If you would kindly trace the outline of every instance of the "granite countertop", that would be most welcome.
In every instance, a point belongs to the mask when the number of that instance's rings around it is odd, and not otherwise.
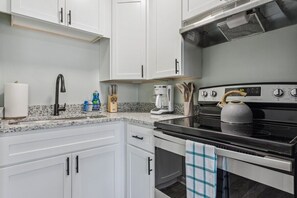
[[[67,115],[62,116],[30,117],[24,119],[20,122],[17,120],[4,120],[0,121],[0,133],[24,132],[45,129],[59,128],[63,127],[76,126],[101,123],[117,121],[126,121],[133,124],[147,125],[148,126],[153,127],[154,122],[164,120],[178,118],[183,117],[183,115],[170,114],[158,115],[152,115],[149,113],[137,113],[139,112],[131,113],[132,112],[126,113],[111,113],[103,112],[105,113],[93,112],[88,113],[84,113]],[[89,116],[97,116],[97,118],[81,119],[77,118],[83,117],[87,117]],[[99,117],[103,115],[105,117]]]

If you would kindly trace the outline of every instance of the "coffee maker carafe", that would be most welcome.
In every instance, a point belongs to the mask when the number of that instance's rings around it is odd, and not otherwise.
[[[168,113],[172,113],[174,110],[174,101],[173,103],[174,93],[173,86],[171,85],[155,85],[154,88],[154,93],[156,98],[155,101],[155,108],[151,110],[151,114],[156,114],[158,115]]]

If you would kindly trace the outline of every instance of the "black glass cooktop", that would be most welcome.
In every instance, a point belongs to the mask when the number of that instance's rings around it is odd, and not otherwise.
[[[287,156],[293,156],[295,153],[295,145],[297,142],[297,125],[293,124],[287,124],[267,121],[255,120],[253,124],[230,124],[221,122],[219,117],[203,115],[169,120],[154,123],[158,130],[165,132],[170,132],[170,134],[183,135],[184,138],[191,137],[198,137],[213,140],[227,144],[231,144],[261,151],[284,155]]]

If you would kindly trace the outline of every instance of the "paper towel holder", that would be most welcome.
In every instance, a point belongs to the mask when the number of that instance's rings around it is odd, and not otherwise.
[[[20,83],[16,81],[12,83],[5,83],[4,90],[4,109],[3,117],[6,119],[19,119],[24,118],[28,116],[28,96],[29,86],[28,84]]]

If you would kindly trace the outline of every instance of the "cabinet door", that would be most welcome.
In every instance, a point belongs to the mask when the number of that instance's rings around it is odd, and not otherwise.
[[[42,160],[23,164],[0,169],[0,198],[71,198],[71,176],[69,171],[71,161],[69,156],[62,156],[58,157]],[[69,163],[66,162],[69,160]]]
[[[180,27],[181,29],[182,8],[182,4],[181,0],[152,0],[150,12],[151,12],[152,20],[150,23],[150,27],[149,58],[150,56],[149,64],[149,68],[152,68],[152,77],[155,78],[170,77],[182,74],[180,68],[182,44],[182,37],[179,32]],[[168,5],[170,5],[170,9],[168,9]]]
[[[67,20],[67,25],[71,27],[89,32],[98,33],[99,35],[99,0],[82,0],[84,1],[78,0],[66,0],[66,4],[67,12],[66,10]]]
[[[187,0],[183,0],[183,20],[186,20],[191,18],[197,15],[201,14],[210,10],[221,5],[225,4],[227,2],[224,0]]]
[[[113,0],[113,6],[114,10],[113,15],[113,28],[112,47],[113,51],[112,55],[113,59],[112,64],[112,79],[143,79],[146,65],[146,0]]]
[[[0,3],[0,12],[9,13],[10,15],[11,11],[11,7],[10,4],[11,6],[11,1],[9,0],[1,0]]]
[[[154,179],[155,175],[154,166],[154,155],[142,150],[132,146],[128,145],[127,148],[127,198],[153,198],[154,196]],[[151,169],[151,171],[148,170]]]
[[[91,150],[76,153],[72,155],[72,160],[73,165],[72,169],[73,173],[72,198],[119,198],[119,188],[121,179],[120,170],[121,163],[119,162],[120,156],[119,146],[113,145]]]
[[[42,20],[58,24],[64,24],[65,22],[65,1],[63,0],[12,0],[11,3],[11,12],[17,14]]]

